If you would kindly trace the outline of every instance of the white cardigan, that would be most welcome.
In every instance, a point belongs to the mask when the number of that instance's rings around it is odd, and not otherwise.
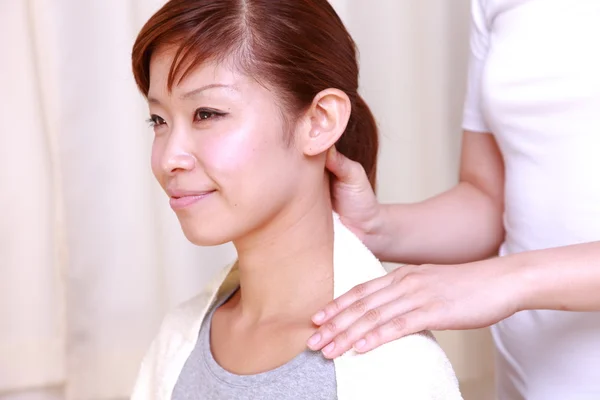
[[[407,336],[364,354],[358,354],[352,350],[334,360],[337,386],[338,400],[385,400],[389,399],[416,400],[455,400],[462,399],[454,372],[446,356],[429,332]],[[169,400],[185,362],[195,347],[202,321],[215,300],[220,294],[232,290],[239,285],[238,271],[234,264],[221,272],[215,281],[201,294],[179,307],[165,318],[159,333],[143,361],[131,400]],[[338,216],[334,214],[334,297],[339,296],[358,284],[381,276],[386,273],[382,265],[360,240],[341,223]]]

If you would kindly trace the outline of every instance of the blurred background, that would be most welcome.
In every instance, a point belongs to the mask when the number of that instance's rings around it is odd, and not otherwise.
[[[128,398],[140,362],[166,310],[197,293],[217,269],[235,258],[233,247],[199,248],[187,243],[165,197],[151,175],[149,160],[152,131],[146,126],[147,107],[136,89],[130,70],[130,52],[135,36],[147,18],[163,4],[165,0],[0,0],[0,289],[0,400],[115,400]],[[381,149],[379,165],[379,198],[385,202],[415,202],[452,186],[457,180],[461,113],[466,75],[469,21],[469,0],[331,0],[358,44],[361,62],[361,92],[374,111],[381,129]],[[453,363],[467,399],[491,399],[493,353],[487,330],[435,333]]]

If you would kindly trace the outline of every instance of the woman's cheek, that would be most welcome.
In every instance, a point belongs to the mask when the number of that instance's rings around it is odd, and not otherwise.
[[[202,158],[205,170],[208,175],[219,183],[219,179],[240,179],[244,176],[250,175],[250,171],[254,169],[260,161],[261,150],[260,143],[253,139],[245,130],[233,133],[216,137],[211,140],[205,142],[202,148]]]

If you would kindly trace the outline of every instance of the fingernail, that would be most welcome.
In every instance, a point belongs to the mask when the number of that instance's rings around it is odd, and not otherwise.
[[[355,343],[354,347],[356,350],[360,350],[365,347],[366,343],[366,340],[364,339],[362,339]]]
[[[321,339],[321,335],[319,333],[315,333],[308,341],[308,345],[310,346],[314,346],[318,344]]]
[[[313,321],[316,323],[318,323],[324,320],[325,316],[325,313],[322,311],[319,312],[313,316]]]
[[[335,348],[335,343],[333,342],[329,344],[323,349],[323,353],[325,354],[328,354],[332,352]]]

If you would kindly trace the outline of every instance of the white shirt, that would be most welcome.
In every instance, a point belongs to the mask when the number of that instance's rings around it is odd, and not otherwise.
[[[365,400],[369,399],[386,400],[462,400],[455,374],[445,354],[430,333],[409,335],[364,354],[359,354],[351,350],[334,360],[337,395],[338,400]],[[229,267],[224,270],[204,292],[172,312],[165,319],[158,336],[152,345],[143,362],[131,400],[169,400],[184,365],[196,345],[202,321],[219,293],[229,293],[240,284],[238,269]],[[381,264],[359,239],[342,224],[338,216],[334,214],[333,286],[336,298],[358,284],[385,275],[386,271]]]
[[[505,217],[506,239],[501,248],[501,255],[600,240],[600,0],[472,0],[473,19],[468,93],[465,106],[463,127],[467,130],[493,133],[503,155],[505,164]],[[600,313],[572,313],[546,310],[522,312],[494,326],[492,330],[497,350],[497,383],[500,400],[600,400]],[[591,260],[600,269],[600,260]]]

